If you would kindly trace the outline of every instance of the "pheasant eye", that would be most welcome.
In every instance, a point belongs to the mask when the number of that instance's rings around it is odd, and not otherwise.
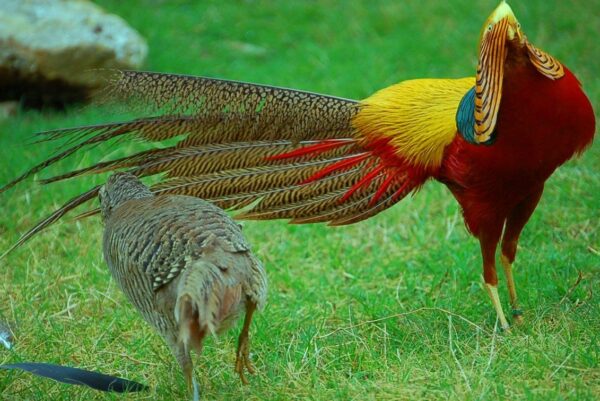
[[[488,31],[492,31],[493,25],[491,24],[489,24],[487,29]]]

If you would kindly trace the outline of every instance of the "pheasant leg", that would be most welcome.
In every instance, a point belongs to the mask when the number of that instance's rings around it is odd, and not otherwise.
[[[189,351],[185,348],[184,344],[178,342],[176,338],[170,333],[164,335],[174,355],[182,370],[188,391],[193,395],[193,399],[195,400],[199,399],[199,390],[198,385],[193,374],[193,365]]]
[[[488,284],[484,282],[485,289],[489,296],[491,300],[499,321],[500,322],[500,326],[503,330],[508,331],[510,327],[504,314],[502,306],[499,297],[497,285]]]
[[[501,260],[507,281],[507,285],[509,293],[511,308],[512,306],[512,314],[514,324],[519,324],[523,321],[521,308],[520,310],[519,306],[512,271],[512,264],[507,257],[503,254],[501,256]]]
[[[535,190],[512,210],[506,221],[506,225],[502,239],[501,254],[501,260],[507,280],[507,282],[512,310],[513,321],[520,324],[523,320],[522,312],[519,306],[517,298],[515,285],[512,272],[512,265],[515,259],[517,251],[517,247],[520,234],[534,211],[541,197],[543,190],[543,185]]]
[[[483,265],[483,280],[486,291],[491,300],[501,327],[505,331],[509,330],[509,325],[504,314],[498,293],[498,279],[496,271],[496,267],[495,254],[497,246],[502,230],[502,221],[487,225],[488,229],[482,232],[479,238],[482,253]]]
[[[255,374],[255,369],[250,360],[249,355],[249,341],[248,334],[253,314],[256,308],[256,304],[252,302],[248,301],[246,305],[246,313],[242,330],[239,336],[238,340],[237,355],[236,359],[235,372],[238,373],[243,384],[248,384],[248,380],[246,378],[244,372],[244,368],[251,374]]]

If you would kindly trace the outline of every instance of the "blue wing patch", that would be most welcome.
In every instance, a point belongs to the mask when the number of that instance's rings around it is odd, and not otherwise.
[[[474,115],[475,105],[475,86],[473,86],[463,97],[459,105],[456,115],[456,124],[459,132],[464,139],[471,144],[480,145],[475,139],[475,119]],[[495,136],[496,132],[494,130],[489,140],[482,144],[486,145],[490,145],[494,143]]]

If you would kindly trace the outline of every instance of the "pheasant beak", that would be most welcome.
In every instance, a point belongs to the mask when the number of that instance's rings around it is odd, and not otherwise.
[[[501,21],[506,20],[508,25],[506,33],[507,35],[507,39],[511,41],[518,40],[522,45],[524,42],[524,36],[521,31],[521,25],[517,20],[510,6],[503,0],[496,9],[492,13],[488,19],[487,23],[484,27],[493,27]]]
[[[520,24],[517,22],[513,23],[509,23],[507,35],[509,40],[513,41],[514,40],[518,40],[519,43],[523,44],[524,42],[523,37],[524,39],[524,35],[522,34]]]

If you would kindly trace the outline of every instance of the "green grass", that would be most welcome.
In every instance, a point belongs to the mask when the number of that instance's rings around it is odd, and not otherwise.
[[[480,283],[481,270],[478,243],[466,233],[457,204],[444,187],[433,182],[413,198],[368,221],[350,227],[294,226],[279,222],[247,222],[244,230],[268,269],[270,281],[269,305],[254,320],[251,351],[259,373],[244,388],[233,372],[236,329],[218,340],[209,340],[196,368],[205,399],[289,400],[294,399],[329,400],[492,400],[594,400],[600,398],[600,147],[597,143],[582,156],[559,169],[547,183],[544,197],[522,236],[516,267],[516,282],[527,322],[506,335],[494,333],[495,315]],[[460,77],[474,74],[478,33],[496,1],[323,1],[301,2],[235,1],[100,1],[107,10],[120,14],[149,39],[150,53],[146,69],[252,81],[358,98],[400,80],[419,77]],[[59,384],[22,373],[0,371],[0,400],[182,399],[187,397],[183,379],[169,351],[118,291],[101,257],[101,225],[97,218],[82,222],[58,224],[0,262],[0,318],[16,323],[16,348],[11,352],[0,349],[0,362],[47,361],[111,373],[150,384],[150,392],[125,397]],[[600,3],[528,1],[513,6],[530,40],[565,62],[580,78],[596,109],[600,111],[600,41]],[[89,108],[66,113],[24,112],[0,123],[0,184],[5,182],[51,152],[51,147],[24,145],[31,133],[41,130],[97,122],[105,118],[99,111]],[[0,249],[6,249],[20,234],[68,197],[96,182],[93,177],[71,183],[43,188],[29,182],[0,196]],[[86,161],[86,156],[63,164],[71,168]],[[502,281],[501,295],[507,308],[507,292]],[[580,271],[584,279],[572,289]]]

